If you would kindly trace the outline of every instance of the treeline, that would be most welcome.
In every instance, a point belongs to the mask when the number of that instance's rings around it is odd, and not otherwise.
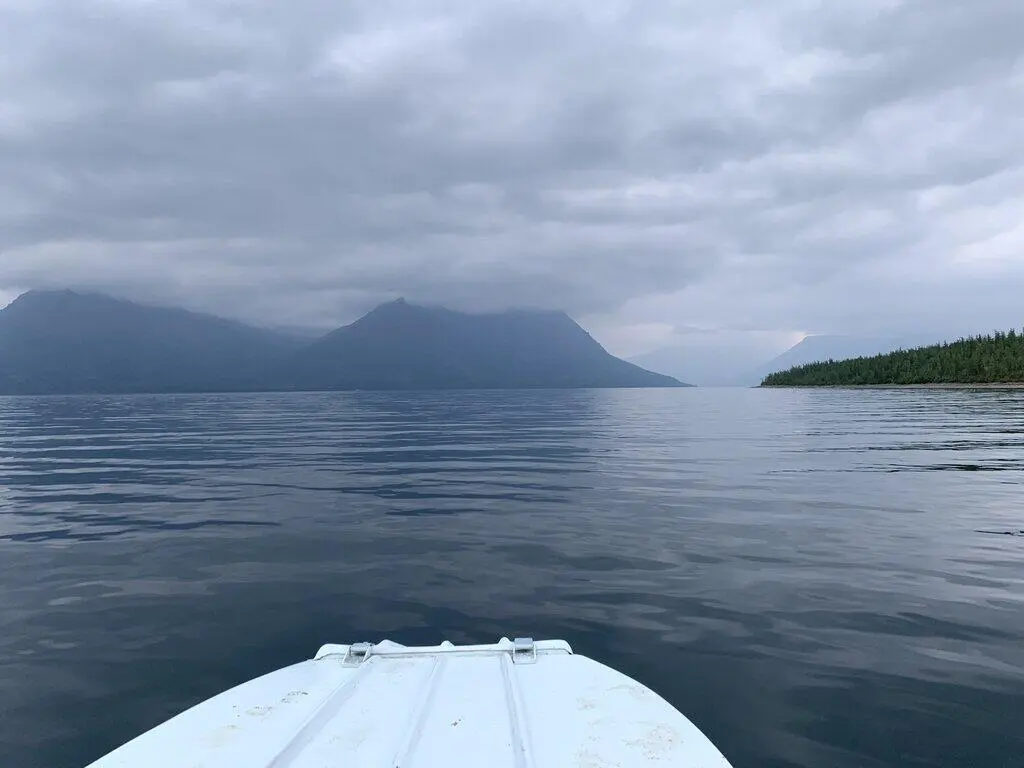
[[[768,375],[762,382],[762,386],[820,386],[899,385],[949,383],[1024,383],[1024,332],[1010,331],[959,339],[955,341],[926,347],[846,360],[811,363]]]

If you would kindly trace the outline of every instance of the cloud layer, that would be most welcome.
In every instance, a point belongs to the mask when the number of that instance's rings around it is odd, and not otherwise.
[[[1024,6],[1016,0],[850,0],[846,2],[703,0],[683,2],[472,2],[468,0],[293,0],[287,4],[212,0],[0,0],[0,291],[52,286],[93,288],[270,323],[334,325],[394,295],[477,310],[515,305],[565,308],[586,321],[619,352],[631,353],[684,342],[688,333],[911,332],[949,333],[1016,324],[1024,281]]]

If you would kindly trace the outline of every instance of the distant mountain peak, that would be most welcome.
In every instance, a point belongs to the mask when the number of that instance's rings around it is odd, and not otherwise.
[[[32,289],[15,298],[11,304],[28,303],[65,298],[70,298],[80,296],[76,291],[69,289]]]
[[[295,387],[302,389],[438,389],[681,386],[677,379],[650,372],[613,356],[563,311],[514,310],[474,314],[440,307],[411,304],[403,300],[380,305],[350,325],[337,329],[299,353],[295,361]]]
[[[140,306],[130,301],[104,294],[70,289],[33,289],[22,294],[9,304],[8,307],[22,306],[27,307],[33,307],[53,305],[65,306],[70,304],[79,305],[112,306],[114,305],[130,307]]]
[[[557,309],[544,309],[521,307],[514,307],[506,309],[465,311],[453,309],[439,305],[426,303],[413,302],[404,297],[399,298],[379,304],[364,315],[363,318],[379,313],[400,312],[431,314],[472,318],[486,318],[523,316],[562,320],[577,324],[565,311]]]
[[[772,373],[784,371],[803,365],[831,360],[842,360],[886,354],[900,348],[912,348],[934,343],[934,337],[897,337],[863,336],[828,334],[810,334],[781,354],[756,369],[752,374],[762,379]]]
[[[27,299],[31,300],[35,299],[56,298],[90,298],[108,301],[119,301],[111,296],[103,294],[85,292],[69,288],[57,289],[43,289],[35,289],[28,291],[20,296],[19,299]]]
[[[88,296],[70,289],[35,289],[23,293],[8,304],[6,310],[12,314],[23,314],[52,309],[78,303],[82,300],[91,298],[101,300],[108,303],[117,301],[109,297]]]
[[[0,312],[0,393],[43,394],[205,391],[261,388],[270,367],[299,346],[299,342],[279,334],[216,317],[194,313],[181,309],[147,306],[100,294],[63,290],[38,290],[25,293]]]
[[[429,312],[428,308],[412,304],[402,297],[378,305],[347,327],[357,326],[364,327],[372,326],[379,323],[385,323],[389,325],[410,321],[415,316]]]

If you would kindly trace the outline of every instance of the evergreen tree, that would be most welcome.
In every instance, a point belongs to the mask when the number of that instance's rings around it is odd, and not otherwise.
[[[997,331],[987,336],[978,336],[916,349],[895,351],[887,354],[836,361],[832,360],[799,366],[766,376],[761,386],[834,386],[954,383],[1024,383],[1024,333],[1012,329],[1006,332]]]

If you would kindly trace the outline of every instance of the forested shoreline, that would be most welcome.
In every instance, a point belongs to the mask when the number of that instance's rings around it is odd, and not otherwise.
[[[763,379],[761,386],[832,386],[1024,383],[1024,332],[1010,331],[964,338],[951,342],[872,356],[812,363],[773,373]]]

